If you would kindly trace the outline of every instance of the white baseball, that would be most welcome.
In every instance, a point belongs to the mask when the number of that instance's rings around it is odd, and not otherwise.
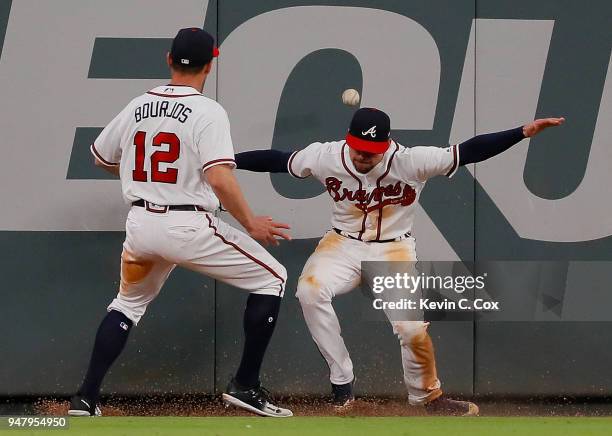
[[[359,104],[360,100],[360,96],[358,91],[354,89],[346,89],[342,94],[342,100],[345,105],[352,106],[356,106]]]

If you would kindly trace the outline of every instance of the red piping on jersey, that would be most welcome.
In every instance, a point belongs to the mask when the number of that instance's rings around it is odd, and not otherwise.
[[[298,150],[293,153],[289,159],[287,167],[290,174],[294,177],[300,179],[305,179],[308,177],[301,177],[294,173],[291,166],[292,163],[294,158],[299,151],[301,151],[302,150]]]
[[[452,146],[453,150],[453,158],[454,160],[453,165],[449,171],[444,175],[447,177],[448,177],[453,174],[453,172],[457,169],[458,163],[458,158],[457,153],[458,155],[458,150],[457,145],[454,145]]]
[[[150,91],[148,91],[147,94],[163,97],[172,98],[176,98],[194,96],[203,96],[203,94],[197,93],[188,94],[182,95],[174,95],[158,93]]]
[[[361,180],[356,175],[351,172],[346,163],[344,155],[345,149],[347,144],[345,142],[342,147],[341,153],[341,157],[342,163],[344,167],[348,174],[349,174],[358,181],[359,185],[359,190],[362,190],[362,184]],[[364,212],[361,231],[360,232],[357,239],[362,241],[362,237],[365,231],[365,225],[368,212],[366,207],[363,212]]]
[[[223,159],[218,159],[210,161],[203,165],[202,168],[203,170],[207,167],[211,165],[216,164],[222,162],[230,162],[235,163],[235,160],[230,158],[221,158]]]
[[[102,157],[96,149],[94,144],[92,144],[90,148],[95,157],[103,163],[108,166],[117,166],[120,164],[118,163],[113,163],[109,162]]]
[[[388,165],[386,170],[381,177],[378,178],[376,184],[377,188],[380,188],[380,184],[383,179],[387,176],[390,171],[391,166],[393,159],[395,155],[399,149],[399,145],[395,144],[395,149],[392,154],[389,160]],[[379,241],[380,239],[381,228],[383,216],[383,210],[384,206],[383,201],[381,195],[381,203],[380,201],[381,206],[379,210],[377,229],[376,241]]]
[[[250,259],[264,268],[281,281],[279,297],[282,293],[283,288],[282,285],[285,281],[282,277],[275,272],[272,268],[252,255],[240,248],[237,244],[227,241],[223,236],[219,234],[217,228],[213,225],[212,221],[206,213],[206,217],[208,221],[208,226],[214,231],[214,235],[221,239],[222,242],[226,244],[231,246],[245,256]]]

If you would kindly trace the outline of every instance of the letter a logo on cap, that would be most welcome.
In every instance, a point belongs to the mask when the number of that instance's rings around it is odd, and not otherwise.
[[[369,129],[364,132],[361,134],[365,136],[369,134],[372,138],[376,138],[376,124]]]
[[[383,153],[388,149],[390,142],[389,136],[390,132],[390,120],[387,114],[380,110],[375,108],[359,108],[353,115],[346,138],[346,142],[352,149],[378,154]]]

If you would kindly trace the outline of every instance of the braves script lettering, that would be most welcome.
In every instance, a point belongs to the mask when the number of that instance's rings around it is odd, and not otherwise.
[[[335,202],[340,202],[345,200],[356,202],[355,206],[362,211],[369,213],[388,205],[397,204],[404,206],[409,206],[416,200],[416,192],[410,185],[404,184],[402,189],[402,182],[374,188],[370,193],[363,189],[359,189],[354,191],[342,186],[342,181],[334,177],[328,177],[325,179],[327,192]]]

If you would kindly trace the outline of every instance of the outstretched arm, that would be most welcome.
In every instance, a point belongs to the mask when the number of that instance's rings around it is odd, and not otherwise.
[[[565,118],[548,118],[544,119],[538,119],[521,127],[505,131],[487,134],[479,135],[464,142],[459,145],[459,165],[464,165],[483,161],[501,153],[525,138],[534,136],[547,128],[560,125],[565,122]]]
[[[287,173],[288,171],[288,162],[294,151],[286,152],[270,149],[272,150],[258,150],[239,153],[235,155],[235,160],[237,169],[242,169],[256,172]]]

